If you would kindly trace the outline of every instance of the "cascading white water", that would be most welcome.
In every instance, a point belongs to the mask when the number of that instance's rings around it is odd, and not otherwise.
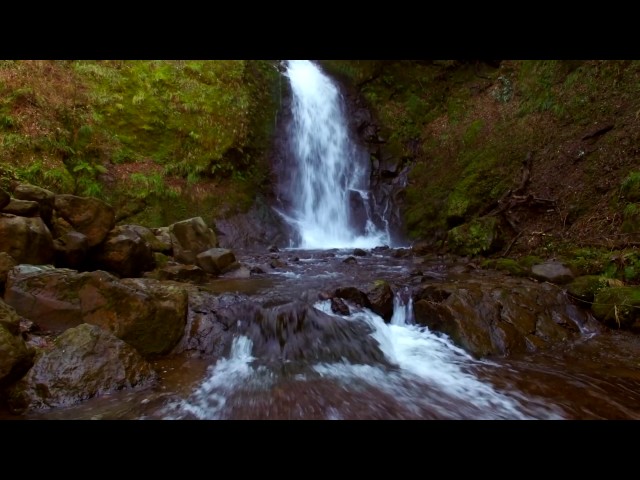
[[[434,418],[443,419],[563,419],[562,411],[514,391],[502,392],[483,382],[472,373],[474,365],[491,365],[491,363],[474,359],[446,337],[432,333],[427,328],[412,324],[413,312],[411,303],[405,303],[404,295],[396,295],[392,322],[388,324],[378,315],[367,309],[353,309],[352,314],[343,318],[367,323],[384,354],[398,368],[392,370],[379,366],[343,362],[310,364],[311,371],[323,378],[336,382],[339,391],[363,391],[369,388],[388,394],[411,415],[419,418],[427,412]],[[274,371],[264,366],[253,366],[252,343],[247,337],[238,337],[234,342],[230,357],[220,361],[209,369],[209,376],[189,398],[168,405],[164,413],[164,418],[224,419],[233,411],[233,402],[241,399],[232,395],[240,388],[250,396],[258,392],[279,391],[282,396],[284,391]],[[354,411],[343,412],[341,408],[350,409],[349,404],[339,402],[333,405],[329,399],[320,401],[326,419],[342,419],[345,413],[352,416]],[[329,315],[334,315],[329,299],[315,303],[315,308]],[[308,372],[296,375],[295,382],[301,384],[313,381],[313,375]],[[304,411],[304,405],[295,404],[295,408]],[[310,410],[319,415],[317,406]]]
[[[290,133],[291,148],[295,161],[289,184],[285,186],[293,211],[282,215],[298,232],[301,241],[294,247],[311,249],[344,248],[356,247],[369,248],[390,243],[389,233],[376,227],[370,219],[368,189],[368,178],[370,171],[366,158],[350,138],[347,124],[343,111],[342,98],[336,84],[312,62],[307,60],[288,60],[286,74],[289,79],[292,92],[292,123]],[[363,228],[355,229],[350,203],[353,198],[360,201],[368,218]]]
[[[351,314],[349,319],[366,321],[373,329],[372,336],[377,340],[386,357],[400,368],[394,373],[384,372],[376,367],[346,364],[316,365],[314,369],[325,376],[343,380],[347,384],[364,381],[389,392],[396,398],[419,411],[426,406],[442,418],[507,419],[562,419],[561,412],[553,407],[537,404],[514,391],[506,393],[494,389],[491,385],[484,383],[467,370],[475,364],[490,363],[474,359],[462,349],[456,346],[446,337],[432,333],[425,327],[413,325],[413,309],[410,295],[406,304],[402,294],[394,296],[394,314],[389,324],[385,324],[381,317],[366,309]],[[316,307],[331,315],[330,301],[317,302]]]

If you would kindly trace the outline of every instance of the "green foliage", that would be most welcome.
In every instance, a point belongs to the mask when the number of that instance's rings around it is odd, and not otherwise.
[[[373,60],[322,60],[320,63],[323,69],[330,74],[348,82],[348,83],[357,85],[370,80],[378,74],[380,67],[384,62]]]
[[[487,268],[504,271],[513,276],[526,277],[530,274],[530,267],[524,266],[517,260],[509,258],[499,258],[497,259],[488,259],[481,263],[482,268]]]
[[[625,199],[630,202],[640,202],[640,171],[632,171],[625,177],[621,184],[620,191],[620,195]],[[629,212],[630,215],[636,212]]]
[[[239,178],[249,166],[248,162],[239,164],[225,154],[231,149],[253,148],[256,136],[261,143],[258,148],[264,149],[264,125],[270,125],[275,103],[273,93],[279,74],[273,63],[266,61],[232,60],[187,60],[183,61],[84,61],[73,64],[76,72],[93,86],[90,94],[93,102],[100,107],[98,126],[111,132],[115,146],[114,162],[123,163],[143,157],[162,165],[166,174],[180,176],[194,183],[200,179],[229,176],[240,170]]]
[[[555,114],[561,115],[564,112],[562,103],[558,99],[557,90],[556,85],[559,83],[563,70],[561,61],[553,60],[528,60],[522,62],[522,66],[519,72],[518,82],[519,92],[523,100],[522,101],[520,110],[521,114],[550,111]]]
[[[451,250],[455,253],[462,255],[474,256],[480,254],[486,254],[494,252],[501,247],[502,241],[500,237],[497,218],[495,217],[481,217],[473,220],[469,222],[449,230],[447,238]]]
[[[623,222],[621,226],[621,231],[624,233],[636,233],[640,232],[640,206],[636,203],[628,203],[625,207],[623,211]]]
[[[576,271],[580,275],[598,275],[606,279],[611,279],[621,281],[630,284],[635,284],[640,283],[640,252],[634,250],[624,250],[614,253],[607,249],[601,248],[576,248],[567,253],[567,258],[566,263]]]
[[[69,167],[74,175],[75,185],[73,191],[74,194],[84,196],[102,197],[102,185],[98,182],[97,177],[99,174],[107,172],[104,166],[74,157],[72,161],[71,160],[66,163],[68,169]]]
[[[538,264],[543,263],[543,259],[538,256],[534,255],[526,255],[528,256],[524,256],[518,260],[519,264],[523,266],[525,268],[529,270],[534,265]]]
[[[112,60],[44,61],[8,61],[0,63],[0,165],[13,165],[12,177],[0,175],[1,182],[26,181],[60,192],[94,196],[118,204],[125,198],[155,202],[154,198],[174,198],[182,195],[186,203],[202,200],[189,197],[191,188],[203,180],[225,178],[246,185],[246,190],[256,192],[264,188],[269,169],[266,153],[270,145],[280,100],[282,79],[273,60],[208,60],[162,61]],[[140,173],[122,182],[124,169],[118,170],[118,166],[142,161],[153,166],[133,169]],[[167,187],[166,178],[178,176],[188,180],[189,186],[185,191]],[[233,196],[216,200],[214,213],[222,211],[223,203],[235,201]],[[178,215],[182,207],[170,202],[163,208],[172,208]],[[241,187],[240,203],[245,207],[245,187]],[[154,165],[163,168],[159,173]]]
[[[465,132],[463,136],[462,141],[464,146],[470,146],[475,141],[482,129],[484,125],[484,121],[481,119],[477,119],[470,123]]]
[[[11,115],[5,114],[0,114],[0,129],[3,129],[8,130],[12,128],[16,125],[16,121],[15,120]]]
[[[448,198],[446,212],[447,224],[452,227],[461,223],[472,214],[476,213],[485,205],[498,198],[506,189],[503,183],[504,179],[493,170],[499,159],[491,148],[483,151],[471,150],[461,156],[460,163],[468,162],[455,184]]]
[[[139,173],[132,173],[130,177],[132,185],[132,196],[136,198],[143,199],[153,196],[160,198],[166,198],[173,199],[177,198],[178,194],[175,189],[173,189],[167,186],[163,177],[161,174],[156,172],[156,173],[147,174]]]

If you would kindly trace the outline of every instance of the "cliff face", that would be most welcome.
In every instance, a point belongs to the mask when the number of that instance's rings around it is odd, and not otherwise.
[[[640,176],[640,136],[637,125],[640,108],[640,62],[634,61],[324,61],[323,66],[366,103],[375,119],[361,131],[380,145],[372,150],[372,161],[394,166],[391,172],[408,167],[408,185],[398,197],[406,236],[413,241],[421,240],[442,246],[451,245],[451,231],[490,216],[498,220],[502,242],[488,254],[517,256],[533,255],[590,259],[606,269],[613,250],[618,250],[629,275],[634,277],[635,255],[628,251],[640,238],[637,187]]]

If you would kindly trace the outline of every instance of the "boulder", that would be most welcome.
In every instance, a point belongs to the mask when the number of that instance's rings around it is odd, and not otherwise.
[[[149,243],[139,234],[139,230],[128,225],[120,225],[111,230],[101,245],[96,248],[95,252],[92,256],[92,260],[97,264],[98,268],[115,273],[121,277],[139,277],[144,272],[153,270],[156,265],[154,254]],[[151,237],[156,238],[148,231]]]
[[[28,184],[20,184],[15,187],[13,194],[15,199],[38,202],[40,215],[47,226],[51,228],[51,222],[55,199],[55,193],[40,187]]]
[[[54,250],[53,239],[50,231],[40,217],[24,217],[8,214],[0,213],[0,252],[5,252],[15,259],[16,263],[22,263],[38,265],[52,263],[54,256]]]
[[[109,332],[94,325],[83,324],[66,331],[55,339],[51,347],[38,353],[34,365],[23,378],[9,389],[8,404],[13,412],[18,413],[34,410],[71,406],[96,396],[103,395],[124,389],[143,388],[153,385],[159,377],[149,363],[132,347]]]
[[[14,309],[0,299],[0,388],[17,380],[25,374],[32,365],[33,361],[34,352],[28,348],[22,337],[20,330],[20,321],[18,316]]]
[[[206,272],[213,274],[220,274],[237,261],[234,254],[230,249],[216,248],[211,248],[201,253],[196,256],[196,264]]]
[[[113,207],[102,201],[92,197],[82,197],[66,194],[56,195],[54,201],[55,212],[75,230],[84,234],[87,238],[90,247],[94,247],[102,242],[115,225],[115,213]]]
[[[176,261],[186,264],[195,264],[197,255],[205,251],[218,246],[215,232],[205,224],[204,220],[200,217],[196,217],[177,222],[169,226],[169,231],[173,248],[173,254]]]
[[[26,200],[11,199],[11,200],[2,210],[3,213],[26,217],[33,217],[40,216],[40,206],[38,202]]]

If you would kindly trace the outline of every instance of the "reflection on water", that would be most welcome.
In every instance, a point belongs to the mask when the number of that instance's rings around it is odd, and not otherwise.
[[[274,287],[274,285],[278,283],[279,279],[272,277],[257,277],[244,278],[223,278],[212,280],[202,286],[204,290],[214,293],[236,292],[251,295],[257,294]]]

